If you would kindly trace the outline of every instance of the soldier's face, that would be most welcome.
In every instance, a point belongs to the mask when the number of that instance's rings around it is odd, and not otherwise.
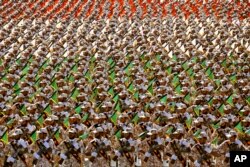
[[[198,141],[202,144],[204,144],[206,142],[206,138],[202,137],[204,138],[202,138]]]
[[[39,136],[39,138],[44,139],[46,136],[46,134],[44,133],[40,133]]]
[[[234,142],[236,140],[236,136],[232,136],[228,139],[232,142]]]
[[[75,134],[71,133],[69,133],[69,138],[72,139],[75,137]]]

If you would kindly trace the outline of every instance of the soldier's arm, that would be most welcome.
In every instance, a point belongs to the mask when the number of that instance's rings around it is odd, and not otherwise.
[[[56,149],[56,147],[54,141],[51,139],[50,138],[49,144],[52,149],[53,153],[55,153]]]
[[[56,147],[56,151],[60,152],[61,150],[65,149],[65,146],[64,141],[62,142]]]
[[[37,142],[30,144],[29,147],[29,151],[30,149],[32,153],[32,150],[34,152],[39,149],[36,143]]]
[[[215,157],[220,157],[222,154],[221,155],[218,148],[213,148],[211,153],[210,154]]]
[[[196,144],[191,147],[191,152],[196,151],[197,151],[197,148],[198,144]]]
[[[225,141],[218,146],[218,150],[220,153],[221,154],[225,154],[228,150],[228,148],[229,150],[228,145],[230,141],[228,140]]]
[[[5,148],[5,152],[9,154],[10,155],[14,154],[17,150],[14,150],[14,149],[10,143],[8,144],[7,144]]]
[[[193,154],[188,155],[188,159],[189,159],[193,162],[198,159],[199,152],[198,154],[197,148],[198,144],[196,144],[192,146],[191,149],[191,153]]]
[[[92,141],[93,143],[93,140],[89,142],[86,147],[85,152],[90,152],[92,150],[93,146]]]
[[[248,147],[245,145],[239,140],[238,139],[239,143],[238,143],[240,148],[246,151],[248,150]]]

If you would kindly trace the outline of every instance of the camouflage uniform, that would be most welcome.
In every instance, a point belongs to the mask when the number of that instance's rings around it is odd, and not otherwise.
[[[238,139],[237,140],[237,135],[235,131],[231,130],[230,132],[226,134],[226,138],[227,136],[228,140],[226,140],[222,143],[220,144],[218,149],[220,150],[221,154],[225,156],[224,163],[228,164],[229,163],[230,153],[228,152],[233,151],[245,151],[249,149]]]
[[[102,137],[103,131],[104,130],[100,127],[97,127],[93,132],[95,135],[94,139],[90,141],[90,142],[87,146],[86,151],[86,155],[89,156],[90,156],[90,161],[93,162],[97,157],[101,156],[105,158],[107,160],[109,159],[108,155],[108,151],[111,151],[111,144],[110,140],[105,137]]]
[[[84,149],[82,141],[80,139],[76,138],[77,134],[77,132],[74,128],[70,128],[72,129],[69,129],[68,134],[69,138],[65,140],[61,143],[59,147],[60,147],[60,159],[59,164],[61,164],[64,166],[74,165],[75,166],[80,166],[83,160],[81,156],[83,155],[82,152],[83,154]]]
[[[55,147],[54,141],[50,138],[49,137],[48,132],[46,128],[41,128],[39,132],[38,133],[39,138],[34,145],[38,151],[33,154],[34,159],[33,163],[38,165],[39,166],[46,164],[46,165],[51,166],[52,164],[53,159],[53,155],[56,154],[55,151],[56,150]]]
[[[128,161],[129,161],[131,165],[132,164],[134,163],[134,155],[133,155],[135,150],[136,144],[137,144],[135,140],[133,139],[132,134],[132,129],[130,128],[128,128],[122,131],[122,138],[119,139],[120,147],[118,150],[115,150],[115,157],[121,157],[125,156]]]
[[[163,157],[162,158],[162,154],[164,151],[164,139],[160,137],[161,136],[157,133],[157,129],[150,129],[150,131],[146,134],[151,138],[147,139],[148,146],[149,144],[149,149],[145,154],[145,155],[144,161],[148,162],[147,161],[150,157],[155,155],[158,159],[160,161],[162,161]]]
[[[192,148],[192,152],[195,152],[195,154],[193,155],[197,156],[195,158],[191,158],[192,162],[194,162],[194,165],[197,166],[205,165],[205,164],[209,166],[215,166],[215,165],[212,160],[212,158],[214,155],[218,156],[218,154],[216,154],[216,150],[211,146],[211,143],[206,143],[208,138],[208,137],[205,131],[202,131],[200,134],[200,136],[198,138],[199,143],[195,144]]]
[[[5,161],[5,165],[11,165],[18,166],[22,165],[26,166],[27,162],[26,163],[27,154],[29,153],[28,148],[28,142],[23,139],[22,136],[23,133],[21,129],[15,129],[12,134],[12,131],[10,137],[13,138],[7,146],[9,150],[10,151],[8,156],[6,160]]]
[[[5,157],[5,153],[6,155],[5,150],[6,152],[6,147],[4,142],[0,141],[0,166],[3,166],[4,165]],[[7,128],[7,127],[0,125],[0,137],[1,139],[4,134],[5,132],[6,134]]]

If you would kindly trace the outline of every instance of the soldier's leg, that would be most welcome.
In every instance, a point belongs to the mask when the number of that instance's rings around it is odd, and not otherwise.
[[[98,152],[96,150],[92,152],[91,155],[90,159],[89,160],[93,163],[96,158],[97,158],[98,154]]]
[[[11,156],[7,156],[5,162],[4,163],[4,167],[8,167],[11,166],[9,167],[13,166],[13,165],[16,161],[16,159],[15,158]]]
[[[160,160],[161,162],[162,158],[160,151],[155,149],[154,152],[153,150],[154,156],[155,154],[158,159],[159,160]]]
[[[197,159],[197,161],[196,159],[194,163],[195,167],[201,167],[202,163],[201,159]]]
[[[107,161],[109,159],[107,155],[107,153],[103,148],[102,150],[101,148],[100,153]]]
[[[62,164],[65,160],[69,159],[69,153],[67,152],[63,152],[65,153],[61,153],[60,156],[59,164]]]
[[[227,164],[229,163],[230,159],[230,153],[228,151],[225,156],[225,158],[224,163]]]
[[[41,158],[42,158],[41,151],[37,151],[39,152],[35,152],[33,155],[33,165],[36,165]]]
[[[122,154],[120,150],[114,150],[114,154],[115,156],[113,158],[114,161],[117,161],[118,158],[122,156]]]
[[[128,161],[132,164],[134,163],[134,157],[128,152],[126,152],[125,155]]]
[[[145,157],[144,160],[146,163],[148,160],[152,155],[151,150],[150,150],[146,152],[144,156]]]
[[[0,152],[0,166],[4,166],[5,159],[5,155]]]
[[[32,167],[33,166],[32,162],[33,164],[33,154],[26,154],[25,157],[26,157],[27,167]]]
[[[177,163],[178,159],[178,157],[174,154],[173,154],[170,159],[170,163],[172,167],[173,166]]]
[[[23,165],[24,163],[26,167],[27,166],[27,162],[25,154],[21,153],[18,153],[18,157],[20,160],[21,162],[22,160]]]

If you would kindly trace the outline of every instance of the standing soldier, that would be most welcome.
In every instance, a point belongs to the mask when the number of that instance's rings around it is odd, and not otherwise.
[[[115,159],[122,156],[125,156],[130,163],[132,165],[134,162],[134,154],[136,143],[136,142],[133,137],[133,133],[131,128],[128,128],[122,131],[122,137],[123,138],[119,139],[120,147],[119,149],[115,151],[115,157],[116,157]]]
[[[149,157],[156,155],[156,156],[160,162],[161,161],[162,161],[163,156],[162,158],[161,154],[162,156],[161,152],[163,152],[164,148],[164,139],[160,137],[159,131],[156,129],[153,128],[146,134],[150,137],[147,139],[146,140],[149,146],[149,150],[146,152],[144,161],[147,162],[149,158]]]
[[[0,141],[0,166],[3,166],[4,165],[5,155],[6,154],[5,151],[7,151],[6,148],[6,146],[4,142]],[[2,138],[5,134],[5,133],[9,132],[6,130],[8,130],[6,126],[0,125],[0,139],[2,139]]]
[[[83,124],[81,122],[81,118],[79,114],[74,114],[73,116],[69,117],[69,119],[70,127],[75,129],[78,136],[81,136],[87,129],[87,127]]]
[[[52,155],[55,154],[55,145],[52,139],[49,138],[48,132],[46,128],[41,128],[39,132],[38,130],[38,139],[34,145],[32,146],[37,148],[34,149],[39,150],[33,154],[34,158],[33,163],[35,165],[39,163],[45,163],[47,167],[48,166],[51,166],[53,162],[52,161]]]
[[[103,137],[103,129],[101,127],[97,127],[96,130],[93,131],[94,135],[94,139],[90,141],[86,148],[86,153],[84,153],[88,156],[90,156],[90,161],[93,162],[95,161],[98,156],[102,156],[103,157],[108,161],[109,159],[108,155],[108,151],[111,151],[111,144],[110,140],[105,137]]]
[[[30,135],[36,130],[36,126],[31,124],[30,123],[30,117],[26,116],[23,116],[20,121],[20,127],[18,128],[22,129],[23,133],[23,135],[22,135],[25,140],[29,142],[30,145],[32,142],[31,138],[30,140]]]
[[[230,151],[244,151],[248,150],[246,146],[238,139],[237,133],[233,130],[230,131],[230,132],[226,134],[227,140],[226,140],[222,143],[219,145],[219,149],[222,156],[223,154],[225,155],[225,159],[224,161],[225,163],[229,163]]]
[[[15,163],[17,163],[18,166],[23,163],[26,167],[27,166],[26,157],[28,152],[28,142],[23,139],[22,137],[23,133],[21,129],[16,129],[11,132],[10,133],[10,143],[8,145],[9,150],[10,150],[9,154],[10,154],[6,160],[4,166],[11,166]],[[21,162],[18,161],[20,160]]]
[[[60,145],[60,149],[64,150],[60,155],[61,160],[60,158],[59,164],[60,164],[64,163],[65,165],[74,164],[74,166],[78,166],[81,164],[82,158],[81,160],[81,155],[83,152],[83,144],[78,137],[77,132],[74,128],[70,128],[68,132],[68,139],[64,140]],[[73,157],[75,160],[73,161],[77,163],[73,163],[71,158]]]
[[[200,134],[200,136],[198,138],[198,143],[193,146],[191,150],[196,153],[195,155],[199,156],[195,158],[197,160],[194,160],[191,156],[191,161],[193,161],[195,166],[200,166],[206,164],[209,166],[215,166],[212,161],[212,156],[219,156],[219,154],[216,154],[216,150],[212,148],[211,143],[208,143],[208,137],[206,132],[204,131],[203,130]]]

